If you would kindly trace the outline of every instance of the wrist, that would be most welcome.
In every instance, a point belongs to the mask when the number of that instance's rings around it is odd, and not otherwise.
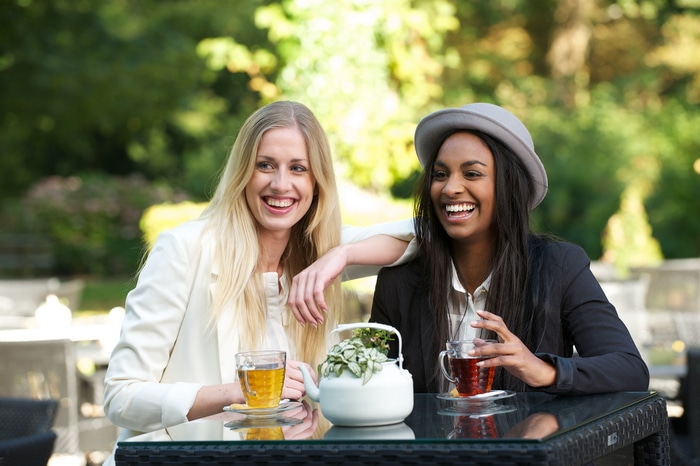
[[[544,366],[544,370],[540,372],[541,376],[540,375],[538,387],[542,388],[547,387],[553,386],[556,382],[557,372],[555,367],[551,364],[545,361],[540,360]]]
[[[355,245],[351,243],[347,244],[342,244],[335,247],[331,249],[332,254],[336,257],[337,260],[340,260],[344,267],[350,265],[355,265],[356,256],[353,253],[353,248]]]

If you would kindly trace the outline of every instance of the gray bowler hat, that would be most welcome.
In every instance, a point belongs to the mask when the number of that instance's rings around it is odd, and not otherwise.
[[[518,118],[507,110],[499,106],[487,103],[472,103],[459,108],[449,108],[437,111],[423,118],[418,125],[415,132],[415,147],[420,162],[424,169],[448,136],[459,130],[476,130],[484,133],[498,140],[519,157],[528,171],[534,182],[535,190],[534,196],[531,202],[530,209],[534,208],[542,201],[546,194],[548,186],[546,171],[534,149],[534,144],[528,130]]]

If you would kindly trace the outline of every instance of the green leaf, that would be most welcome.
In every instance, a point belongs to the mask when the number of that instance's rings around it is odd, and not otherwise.
[[[348,368],[352,373],[358,377],[362,374],[362,369],[358,363],[354,362],[349,362],[348,364]]]

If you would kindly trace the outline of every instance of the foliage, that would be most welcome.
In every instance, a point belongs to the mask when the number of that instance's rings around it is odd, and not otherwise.
[[[359,338],[363,345],[369,348],[375,348],[386,355],[389,350],[389,341],[394,340],[394,334],[385,330],[370,328],[359,328],[354,331],[354,337]]]
[[[653,190],[645,203],[654,235],[659,241],[664,256],[669,258],[700,257],[700,216],[695,214],[700,211],[700,159],[698,155],[700,144],[700,113],[688,111],[683,104],[674,104],[650,117],[658,124],[658,131],[666,135],[668,144],[660,160],[660,167],[656,185],[657,189]]]
[[[169,203],[153,205],[145,209],[139,223],[147,249],[151,249],[160,233],[199,216],[208,203],[196,203],[189,201],[184,201],[176,204]]]
[[[169,2],[30,0],[0,2],[0,143],[2,148],[0,198],[5,206],[15,204],[31,185],[48,176],[72,177],[87,170],[120,177],[138,171],[149,181],[186,190],[194,201],[206,200],[241,121],[262,103],[281,98],[301,100],[313,109],[330,135],[338,177],[383,195],[410,196],[418,165],[411,142],[416,123],[431,110],[476,101],[496,102],[514,111],[529,127],[549,174],[550,192],[533,216],[537,228],[581,244],[592,258],[604,257],[603,237],[610,218],[624,208],[624,194],[635,190],[644,209],[635,210],[629,224],[646,225],[666,258],[700,256],[700,222],[694,214],[700,207],[698,159],[700,103],[700,8],[697,1],[670,2],[642,0],[558,1],[337,0],[259,0],[236,2],[173,0]],[[31,222],[18,208],[2,212],[2,226]]]
[[[662,259],[661,249],[658,242],[651,236],[651,230],[638,190],[628,189],[623,195],[623,199],[619,211],[611,216],[606,227],[603,243],[606,253],[603,257],[603,261],[615,264],[619,276],[626,276],[632,267],[639,266],[658,265]]]
[[[387,0],[380,3],[364,0],[343,0],[335,3],[322,0],[287,0],[259,8],[255,18],[260,27],[267,28],[281,58],[282,69],[277,78],[278,96],[308,103],[324,125],[334,150],[340,176],[364,188],[380,191],[385,190],[397,179],[408,177],[418,165],[412,149],[413,131],[421,110],[432,100],[441,96],[443,90],[436,82],[450,51],[443,50],[443,33],[457,27],[452,3],[441,0],[426,2],[412,2],[408,0]]]
[[[370,328],[356,329],[353,333],[353,337],[342,341],[331,347],[325,360],[318,367],[317,372],[324,377],[334,376],[339,377],[345,370],[349,370],[355,376],[362,379],[363,386],[372,378],[373,374],[382,370],[382,363],[387,361],[388,341],[392,339],[393,335],[387,331]]]
[[[24,216],[22,224],[17,226],[18,232],[42,234],[52,238],[56,265],[54,272],[59,275],[89,274],[98,276],[111,275],[129,275],[135,271],[143,251],[139,223],[143,210],[152,204],[168,200],[177,200],[179,195],[169,188],[155,186],[139,174],[126,177],[107,177],[103,175],[90,174],[82,176],[45,178],[34,185],[22,201]]]
[[[194,9],[190,1],[155,2],[116,1],[96,2],[70,2],[50,0],[45,2],[29,1],[5,1],[0,4],[0,82],[0,145],[3,149],[0,172],[13,174],[0,188],[0,197],[20,194],[36,179],[49,175],[71,176],[84,170],[98,170],[122,176],[138,170],[152,180],[166,179],[177,185],[188,185],[196,195],[205,195],[206,178],[190,179],[191,158],[207,163],[207,178],[218,168],[220,163],[207,161],[225,153],[222,137],[230,137],[239,120],[238,111],[247,114],[257,106],[257,100],[245,85],[245,79],[230,73],[213,75],[196,53],[197,41],[209,34],[236,34],[242,37],[256,37],[260,32],[248,24],[254,3],[199,1]]]

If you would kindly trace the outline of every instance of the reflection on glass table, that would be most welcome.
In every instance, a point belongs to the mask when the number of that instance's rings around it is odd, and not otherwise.
[[[211,417],[136,437],[119,443],[116,458],[118,464],[137,465],[159,460],[165,455],[172,461],[192,462],[206,454],[207,461],[233,462],[237,459],[268,465],[283,454],[288,462],[303,461],[309,453],[334,464],[342,464],[352,458],[356,465],[365,456],[374,463],[404,465],[418,457],[433,464],[502,464],[506,459],[509,464],[582,464],[596,460],[626,447],[640,457],[636,464],[668,464],[668,420],[664,398],[653,392],[634,392],[572,397],[562,397],[532,392],[476,405],[441,399],[435,394],[415,394],[413,411],[402,423],[386,426],[352,428],[334,426],[323,418],[316,404],[305,401],[295,409],[286,410],[271,418],[249,420],[242,413],[224,412]]]

